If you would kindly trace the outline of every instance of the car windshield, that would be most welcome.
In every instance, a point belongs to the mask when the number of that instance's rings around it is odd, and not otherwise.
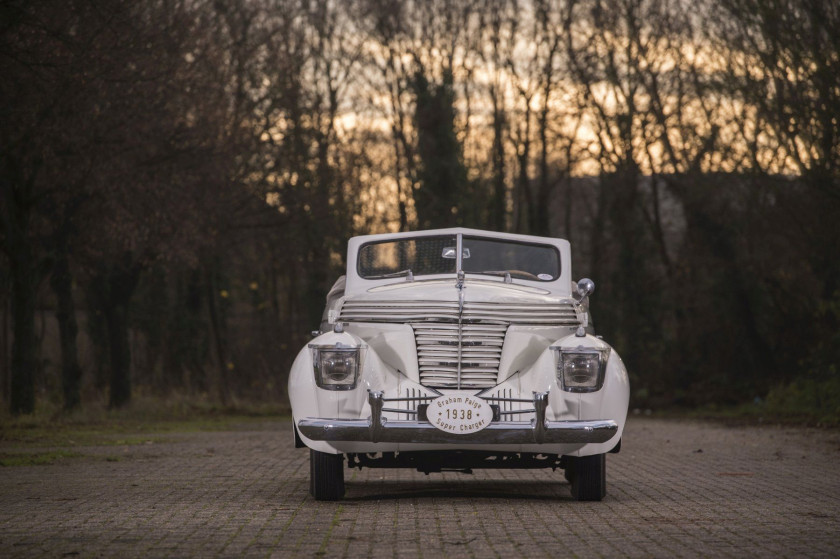
[[[508,273],[512,279],[525,279],[533,281],[554,281],[560,276],[560,258],[558,250],[552,246],[493,239],[464,236],[462,252],[470,257],[462,259],[462,269],[467,273],[504,276]]]
[[[360,248],[357,268],[360,277],[370,279],[441,274],[454,274],[457,270],[457,246],[461,244],[461,268],[468,275],[472,274],[505,277],[535,281],[554,281],[560,276],[560,254],[554,246],[482,237],[465,236],[459,240],[457,235],[447,235],[397,239],[367,243]]]
[[[360,248],[358,262],[358,272],[361,277],[368,279],[375,279],[404,276],[409,274],[416,275],[454,274],[456,270],[456,262],[455,253],[457,242],[455,234],[445,236],[429,236],[367,243]]]

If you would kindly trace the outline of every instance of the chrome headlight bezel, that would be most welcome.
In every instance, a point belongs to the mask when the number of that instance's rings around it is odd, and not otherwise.
[[[610,353],[610,348],[579,347],[552,347],[556,352],[556,380],[562,390],[575,393],[587,393],[596,392],[602,389],[604,383],[606,368]]]
[[[339,391],[353,390],[357,387],[361,368],[361,348],[354,346],[346,346],[342,344],[328,345],[312,345],[308,345],[312,353],[312,361],[315,380],[318,387],[326,390]]]

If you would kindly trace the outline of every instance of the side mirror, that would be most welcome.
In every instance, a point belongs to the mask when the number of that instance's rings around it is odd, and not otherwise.
[[[581,278],[577,283],[577,292],[581,300],[587,297],[595,291],[595,285],[594,281],[588,278]]]

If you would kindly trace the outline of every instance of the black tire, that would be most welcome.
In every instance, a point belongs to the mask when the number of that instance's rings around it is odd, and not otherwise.
[[[569,462],[567,465],[565,469],[564,470],[564,476],[567,482],[571,483],[572,477],[573,477],[572,466]]]
[[[343,497],[345,490],[344,482],[343,455],[324,453],[310,449],[310,493],[317,501],[332,501],[339,500]]]
[[[579,501],[600,501],[606,496],[606,458],[605,453],[582,457],[567,457],[568,461],[565,472],[566,479],[570,482],[572,496]]]

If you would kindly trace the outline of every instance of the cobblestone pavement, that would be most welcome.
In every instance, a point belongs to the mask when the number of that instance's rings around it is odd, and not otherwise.
[[[0,468],[0,556],[103,557],[323,556],[328,557],[605,557],[753,556],[840,556],[840,433],[775,427],[743,428],[630,417],[621,454],[608,456],[608,496],[600,503],[573,502],[561,471],[539,470],[478,471],[473,475],[450,473],[426,475],[408,470],[349,470],[346,500],[336,503],[317,503],[308,496],[308,450],[292,448],[289,423],[272,423],[237,431],[179,434],[145,446],[76,448],[85,456],[65,459],[54,465]]]

